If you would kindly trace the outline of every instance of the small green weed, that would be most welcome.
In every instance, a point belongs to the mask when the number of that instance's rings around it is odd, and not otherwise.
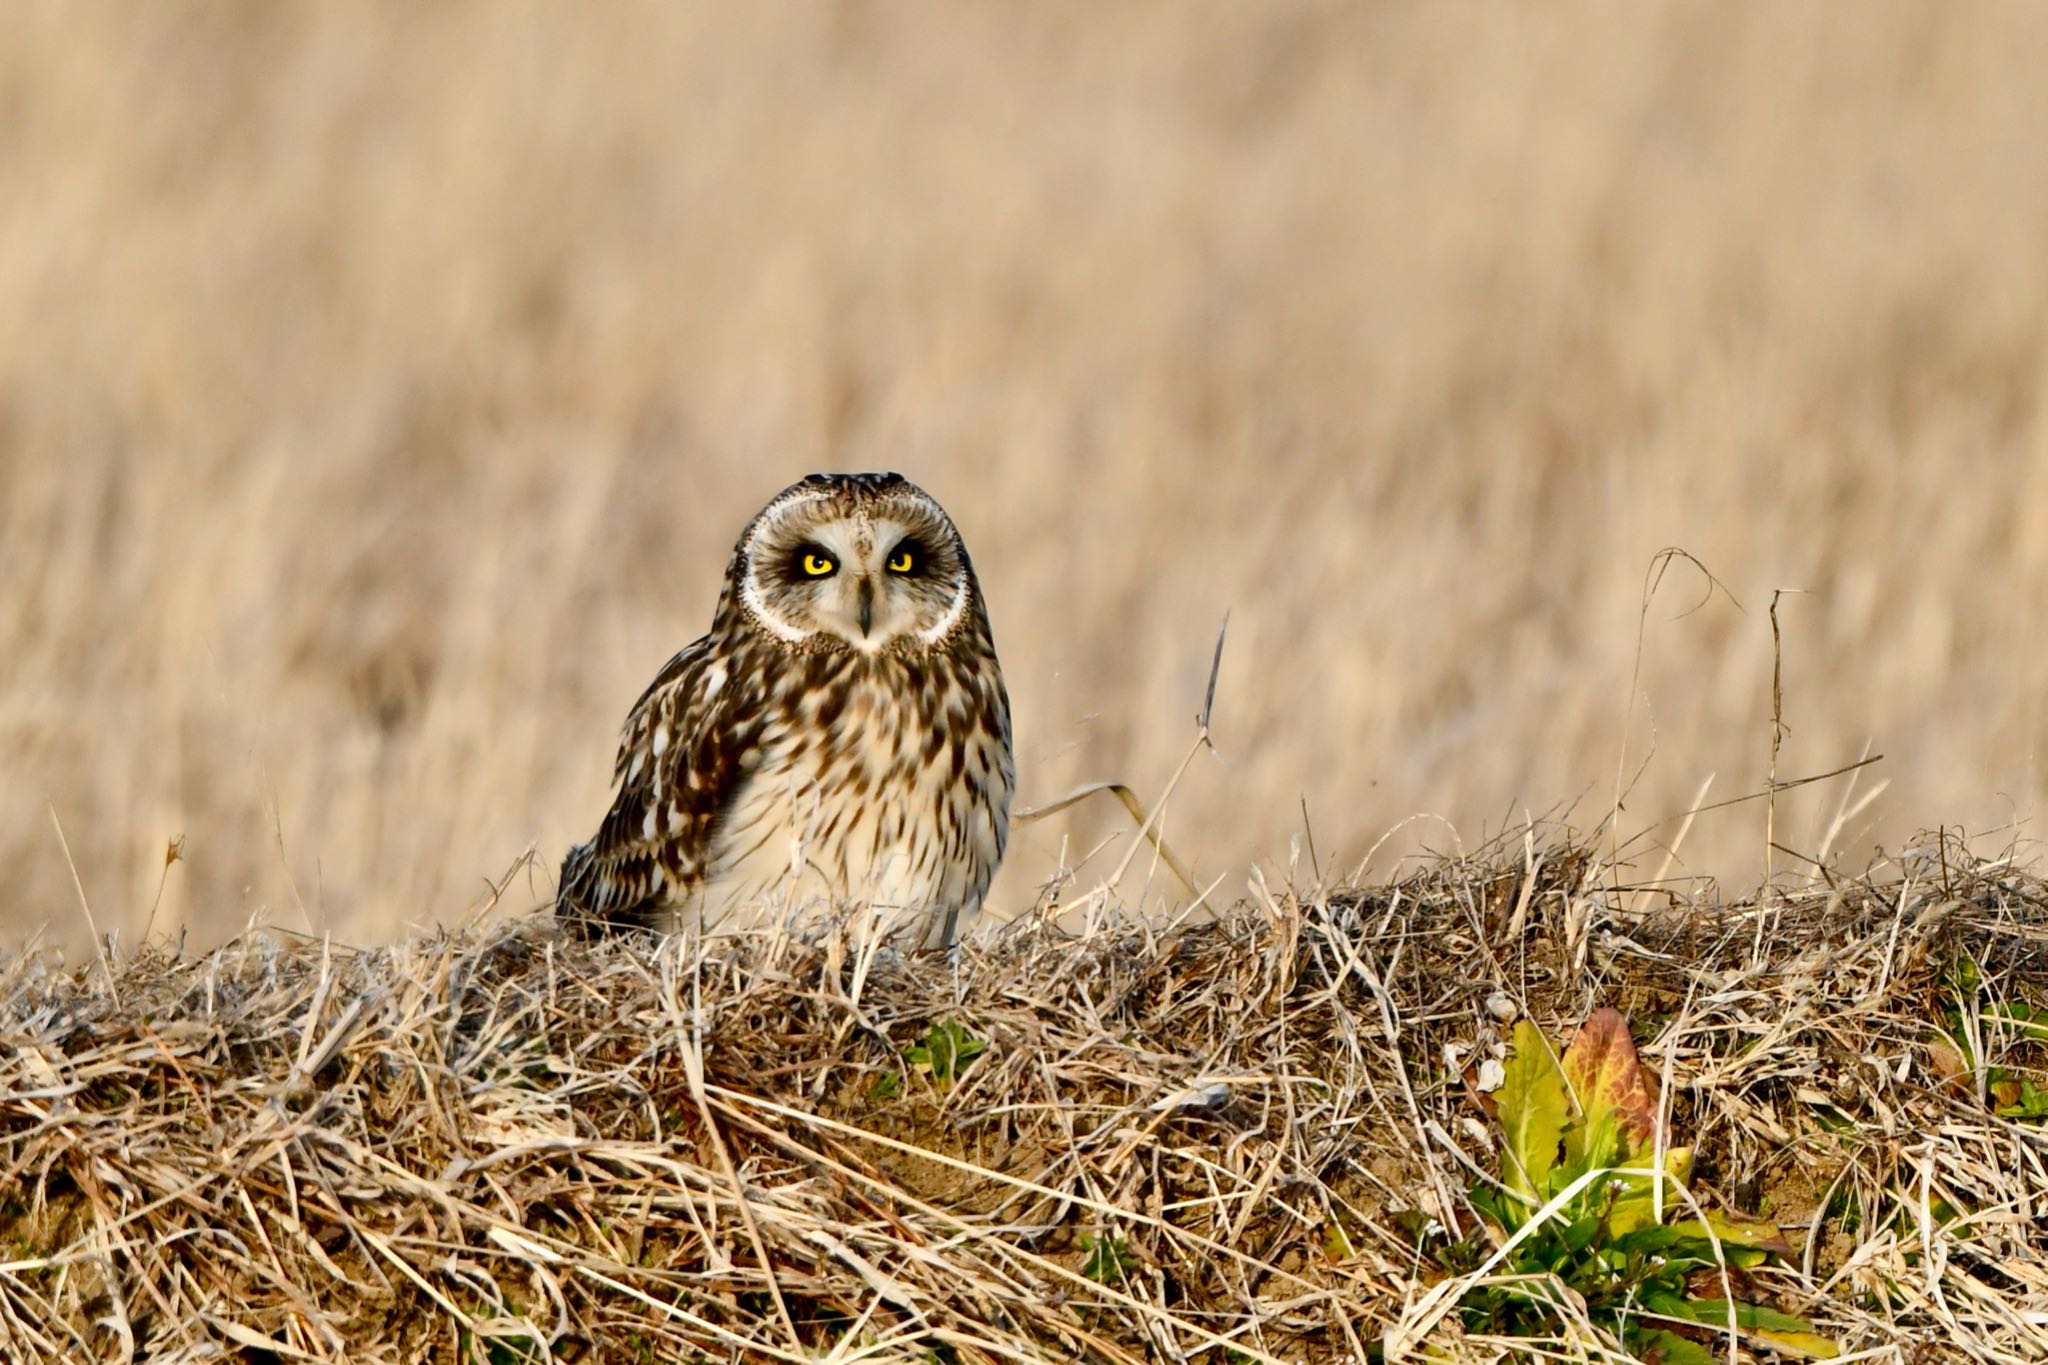
[[[1624,1019],[1613,1009],[1595,1011],[1560,1057],[1532,1023],[1518,1023],[1497,1102],[1505,1139],[1501,1185],[1475,1187],[1470,1201],[1487,1224],[1485,1245],[1471,1239],[1436,1247],[1437,1260],[1453,1273],[1468,1270],[1507,1249],[1497,1276],[1467,1292],[1459,1307],[1468,1329],[1509,1336],[1550,1336],[1563,1305],[1575,1302],[1635,1354],[1674,1365],[1714,1365],[1715,1353],[1671,1327],[1729,1327],[1752,1342],[1805,1358],[1832,1358],[1839,1349],[1802,1318],[1726,1298],[1693,1297],[1693,1286],[1720,1283],[1720,1265],[1739,1271],[1790,1251],[1776,1227],[1720,1215],[1688,1216],[1683,1183],[1690,1170],[1690,1150],[1665,1144],[1662,1170],[1652,1170],[1660,1120],[1652,1080],[1642,1069]]]
[[[2033,1075],[1990,1061],[1993,1056],[2005,1056],[2009,1043],[2048,1043],[2048,1011],[2018,1000],[1980,1001],[1983,985],[1981,968],[1972,958],[1960,958],[1944,976],[1949,999],[1930,1045],[1936,1070],[1944,1080],[1954,1083],[1983,1073],[1984,1093],[2000,1117],[2024,1120],[2048,1119],[2048,1087],[2037,1083]]]
[[[943,1020],[929,1025],[916,1044],[904,1051],[904,1059],[911,1067],[928,1075],[941,1087],[951,1086],[975,1059],[988,1050],[987,1042],[972,1035],[955,1020]],[[879,1099],[892,1098],[901,1093],[901,1080],[895,1073],[884,1073],[873,1086],[872,1095]]]
[[[1104,1284],[1123,1284],[1138,1264],[1125,1239],[1108,1234],[1097,1236],[1082,1234],[1081,1243],[1087,1255],[1081,1271],[1087,1279]]]
[[[957,1021],[945,1020],[930,1025],[917,1045],[907,1050],[905,1057],[911,1064],[928,1070],[933,1079],[941,1085],[952,1084],[972,1061],[987,1050],[987,1042],[971,1035]]]
[[[548,1358],[549,1352],[538,1333],[505,1335],[474,1333],[465,1328],[457,1332],[463,1359],[484,1361],[486,1365],[532,1365]],[[486,1303],[474,1314],[478,1322],[508,1319],[525,1320],[523,1308],[514,1301],[502,1306]]]

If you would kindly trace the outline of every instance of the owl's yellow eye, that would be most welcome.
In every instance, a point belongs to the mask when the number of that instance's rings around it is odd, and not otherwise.
[[[886,567],[890,572],[898,574],[910,574],[915,567],[915,559],[912,551],[907,546],[899,549],[886,561]]]
[[[823,577],[831,575],[836,569],[836,564],[829,556],[814,552],[806,552],[801,559],[801,568],[806,575],[812,577]]]

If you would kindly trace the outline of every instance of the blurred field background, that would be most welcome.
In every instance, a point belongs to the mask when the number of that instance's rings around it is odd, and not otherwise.
[[[87,941],[55,814],[100,929],[140,930],[180,834],[154,927],[216,942],[253,917],[366,941],[458,915],[532,842],[540,865],[504,902],[528,908],[605,806],[615,726],[660,662],[705,627],[733,536],[770,494],[812,468],[900,468],[961,522],[987,590],[1016,708],[1024,802],[1102,777],[1157,792],[1190,739],[1218,619],[1232,611],[1215,724],[1223,764],[1197,761],[1171,802],[1168,837],[1229,895],[1252,859],[1285,861],[1306,809],[1323,871],[1348,870],[1404,819],[1369,871],[1573,802],[1582,828],[1607,814],[1626,735],[1627,831],[1763,782],[1769,755],[1772,589],[1784,624],[1785,776],[1885,753],[1877,769],[1780,799],[1779,842],[1853,863],[1933,823],[2024,841],[2043,794],[2048,468],[2040,395],[2048,370],[2048,8],[2035,5],[475,5],[18,6],[0,58],[0,938]],[[1102,812],[1022,829],[991,909],[1008,915],[1118,823]],[[1675,869],[1753,884],[1763,871],[1761,806],[1702,815]],[[1640,675],[1630,687],[1646,571],[1665,545],[1695,553],[1741,606],[1674,568],[1646,617]]]

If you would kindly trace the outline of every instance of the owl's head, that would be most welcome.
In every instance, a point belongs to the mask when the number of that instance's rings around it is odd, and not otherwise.
[[[755,517],[741,537],[732,567],[741,607],[761,627],[787,644],[877,653],[887,650],[916,652],[940,647],[978,613],[977,587],[965,548],[954,524],[935,499],[895,473],[814,474],[780,493]]]

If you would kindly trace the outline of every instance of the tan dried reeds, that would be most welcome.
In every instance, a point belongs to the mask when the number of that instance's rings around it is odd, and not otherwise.
[[[2004,1084],[2040,1060],[2018,1002],[2048,989],[2048,881],[2010,861],[1971,861],[1937,837],[1862,878],[1735,902],[1622,888],[1586,848],[1514,839],[1385,885],[1323,893],[1266,885],[1211,924],[1064,932],[1045,915],[941,956],[903,958],[846,941],[575,941],[543,917],[475,926],[374,950],[254,933],[199,958],[157,948],[72,968],[35,954],[0,962],[0,1355],[27,1360],[1364,1360],[1447,1272],[1415,1249],[1419,1224],[1478,1234],[1462,1192],[1498,1171],[1491,1136],[1464,1078],[1520,1011],[1557,1030],[1605,1003],[1627,1012],[1646,1060],[1669,1077],[1673,1131],[1695,1147],[1701,1199],[1775,1217],[1799,1249],[1794,1263],[1752,1271],[1749,1296],[1798,1311],[1865,1358],[2023,1360],[2048,1356],[2048,1182],[2040,1124],[1997,1115]],[[1556,1338],[1538,1343],[1465,1338],[1449,1313],[1428,1340],[1437,1358],[1620,1359],[1561,1295]],[[921,1066],[949,1035],[987,1050]]]

